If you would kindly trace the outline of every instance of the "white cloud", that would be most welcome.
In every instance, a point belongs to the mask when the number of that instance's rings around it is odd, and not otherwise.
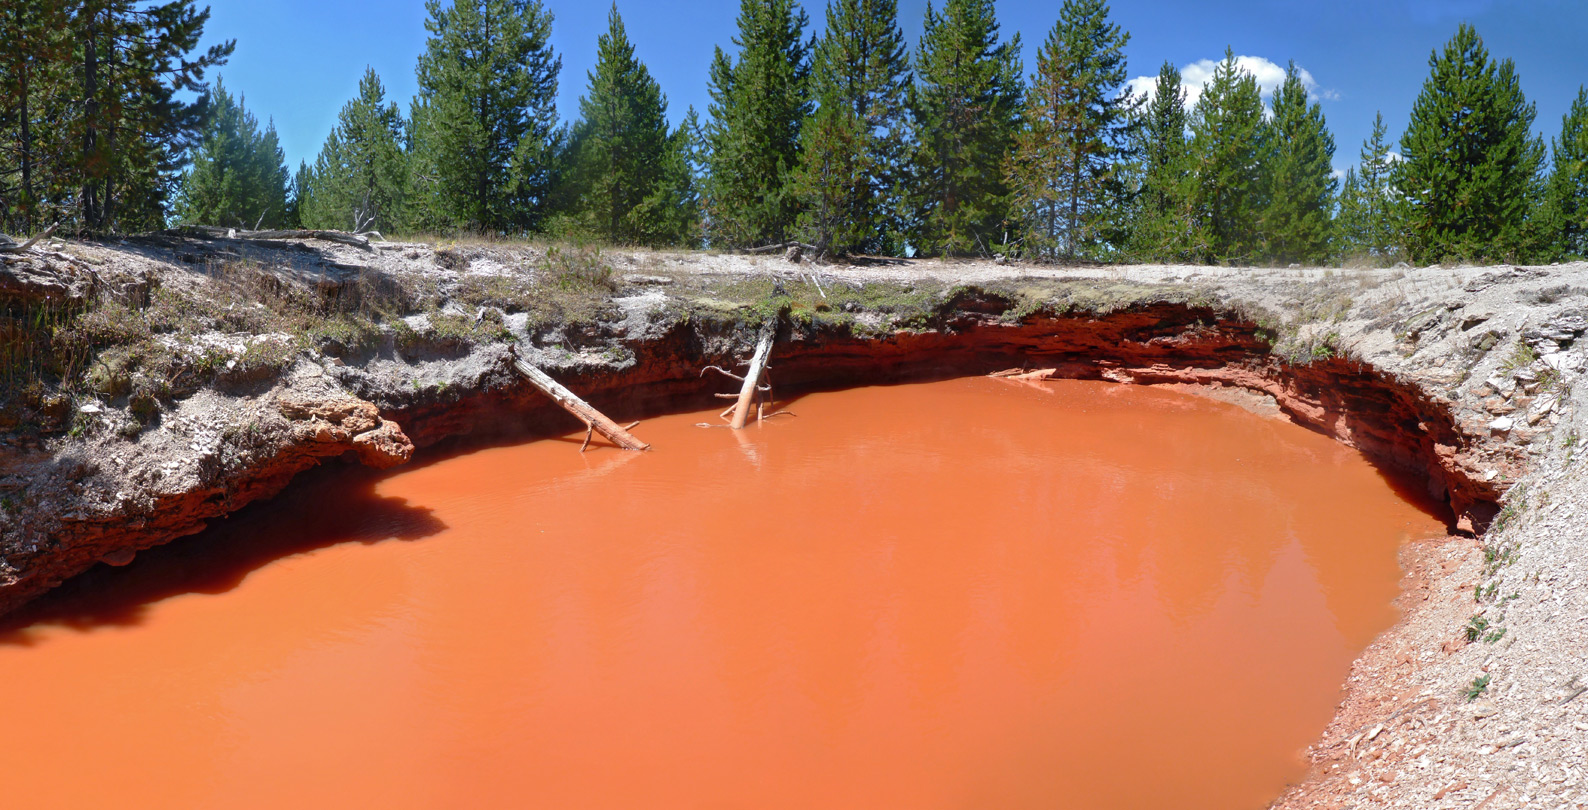
[[[1265,58],[1245,55],[1239,55],[1234,58],[1238,69],[1253,76],[1259,87],[1261,95],[1265,102],[1270,101],[1273,94],[1285,79],[1285,68]],[[1180,72],[1187,110],[1194,107],[1221,60],[1203,59],[1185,66]],[[1341,97],[1336,90],[1321,88],[1311,73],[1303,68],[1300,72],[1301,80],[1311,98],[1335,102]],[[1126,85],[1135,95],[1151,98],[1156,88],[1157,76],[1139,76],[1128,81]]]
[[[1126,89],[1135,96],[1149,99],[1155,95],[1157,76],[1140,76],[1129,80],[1126,84]]]

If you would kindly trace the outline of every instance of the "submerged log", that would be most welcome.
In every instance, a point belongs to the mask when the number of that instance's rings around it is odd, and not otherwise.
[[[641,451],[649,449],[650,445],[641,441],[543,372],[523,360],[514,352],[511,357],[514,368],[545,394],[588,426],[586,444],[588,444],[588,431],[597,432],[623,449]]]
[[[744,427],[762,375],[769,357],[775,335],[775,326],[770,322],[762,331],[761,335],[739,394],[732,418],[731,427],[736,430]]]

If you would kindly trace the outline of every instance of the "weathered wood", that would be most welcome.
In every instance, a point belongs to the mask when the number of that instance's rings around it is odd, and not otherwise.
[[[754,248],[745,249],[744,252],[748,254],[757,254],[777,251],[797,246],[803,249],[814,252],[819,250],[816,246],[806,243],[795,241],[783,242],[785,243],[772,244]]]
[[[19,251],[27,251],[32,249],[34,245],[52,235],[59,226],[58,222],[48,227],[45,231],[34,236],[20,245]]]
[[[647,450],[651,446],[638,439],[543,372],[518,357],[516,353],[511,356],[514,368],[545,394],[570,413],[581,420],[592,430],[599,433],[623,449],[640,451]]]
[[[213,239],[258,240],[312,239],[348,245],[367,250],[374,250],[367,238],[361,236],[340,231],[320,230],[275,230],[253,231],[194,225],[181,228],[175,232],[182,235]]]
[[[752,401],[755,397],[760,379],[770,354],[775,335],[775,325],[769,322],[763,329],[743,385],[740,391],[730,426],[737,431],[745,426]]]
[[[246,234],[246,238],[273,240],[280,239],[313,239],[348,245],[368,250],[372,249],[369,240],[362,236],[339,231],[317,230],[286,230],[274,231],[257,231]]]

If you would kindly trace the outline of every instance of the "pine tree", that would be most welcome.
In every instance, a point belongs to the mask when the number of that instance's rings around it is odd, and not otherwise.
[[[804,126],[802,136],[802,160],[794,178],[794,191],[802,206],[799,218],[801,235],[813,243],[819,256],[845,255],[855,251],[878,235],[872,223],[876,214],[871,194],[872,164],[867,147],[867,133],[861,120],[849,107],[839,104],[823,105]]]
[[[70,179],[75,181],[80,228],[99,232],[160,226],[165,216],[164,207],[191,147],[210,115],[202,77],[208,68],[224,64],[235,45],[229,40],[193,57],[210,12],[195,10],[193,0],[171,0],[153,5],[137,0],[80,0],[74,6],[70,30],[76,46],[79,103],[68,128],[77,148]],[[200,92],[195,102],[182,101],[179,93]]]
[[[1365,258],[1368,254],[1366,246],[1368,228],[1363,186],[1355,167],[1348,167],[1341,182],[1337,199],[1334,232],[1334,251],[1344,263],[1351,263]]]
[[[410,187],[416,225],[447,230],[463,228],[485,233],[515,233],[534,228],[545,214],[557,156],[555,96],[561,64],[549,42],[553,17],[538,0],[459,0],[445,5],[439,0],[426,0],[428,40],[417,69],[419,89],[411,110],[412,137]]]
[[[793,0],[742,0],[735,43],[740,49],[736,62],[717,47],[710,69],[710,122],[706,131],[708,173],[704,184],[708,235],[713,245],[740,247],[784,242],[795,226],[799,209],[794,177],[799,160],[802,124],[812,110],[809,93],[810,54],[803,32],[809,19]]]
[[[690,106],[681,122],[669,135],[669,147],[665,154],[664,171],[655,191],[642,202],[638,220],[654,224],[655,243],[697,248],[704,239],[699,178],[702,174],[700,127],[697,112]]]
[[[1134,192],[1129,215],[1126,254],[1134,260],[1190,262],[1203,260],[1207,253],[1207,237],[1195,204],[1196,190],[1187,132],[1188,118],[1180,72],[1169,62],[1161,66],[1154,91],[1144,110],[1138,112],[1131,185]]]
[[[1386,138],[1386,130],[1381,112],[1375,118],[1372,134],[1364,143],[1359,155],[1359,170],[1355,173],[1359,184],[1360,221],[1350,241],[1356,252],[1380,264],[1388,264],[1396,260],[1401,254],[1400,196],[1393,184],[1394,165]]]
[[[67,151],[60,146],[64,133],[58,123],[66,117],[63,103],[71,81],[69,72],[72,44],[68,34],[68,11],[65,0],[15,0],[0,8],[0,41],[7,45],[0,49],[0,230],[27,234],[57,215],[51,211],[50,177],[61,169],[59,156]]]
[[[307,228],[304,211],[311,203],[312,195],[310,189],[313,184],[313,175],[306,162],[300,161],[300,165],[293,177],[289,190],[288,206],[284,226],[288,228]]]
[[[1548,197],[1550,215],[1546,223],[1558,236],[1552,252],[1559,257],[1588,257],[1588,88],[1580,88],[1577,97],[1563,118],[1561,137],[1552,142],[1552,171],[1550,176]]]
[[[273,123],[261,132],[256,118],[244,106],[243,99],[233,97],[217,80],[209,120],[194,154],[192,169],[183,178],[176,208],[177,217],[186,223],[246,228],[279,227],[286,213],[287,184],[288,174]]]
[[[1400,141],[1404,160],[1396,165],[1395,184],[1406,200],[1408,249],[1418,262],[1458,257],[1469,259],[1524,259],[1534,251],[1527,220],[1541,197],[1540,170],[1544,153],[1543,143],[1530,132],[1537,111],[1523,96],[1511,59],[1493,62],[1475,29],[1464,23],[1443,50],[1430,55],[1431,73],[1414,105],[1409,126]]]
[[[1066,0],[1054,28],[1039,54],[1037,68],[1027,93],[1022,129],[1017,135],[1007,174],[1017,215],[1025,223],[1027,252],[1049,258],[1101,257],[1116,233],[1124,196],[1121,171],[1130,143],[1132,120],[1140,101],[1120,89],[1127,76],[1124,48],[1130,35],[1108,20],[1109,7],[1104,0]]]
[[[1268,148],[1264,169],[1267,185],[1267,207],[1261,220],[1267,258],[1272,262],[1320,264],[1330,257],[1332,246],[1332,219],[1337,183],[1333,176],[1334,140],[1326,126],[1320,103],[1310,101],[1299,70],[1292,61],[1287,69],[1285,79],[1273,96],[1273,115],[1265,141]]]
[[[1264,152],[1264,108],[1255,78],[1238,67],[1232,51],[1227,48],[1225,59],[1216,67],[1190,117],[1191,153],[1196,166],[1197,204],[1207,222],[1210,256],[1213,260],[1240,262],[1252,260],[1258,254],[1260,238],[1259,221],[1265,206],[1261,158]]]
[[[898,25],[896,0],[837,0],[827,5],[825,32],[814,49],[811,85],[820,110],[803,126],[802,158],[795,185],[802,210],[801,233],[825,252],[891,254],[902,251],[902,197],[906,181],[905,148],[908,135],[907,95],[911,82],[903,32]]]
[[[697,247],[705,240],[703,212],[702,181],[707,172],[705,137],[697,111],[691,105],[670,137],[672,148],[669,155],[668,169],[669,179],[662,186],[672,198],[654,198],[657,204],[666,207],[676,219],[680,246]]]
[[[384,86],[372,68],[368,68],[360,82],[358,96],[343,107],[338,120],[318,155],[312,174],[300,169],[299,178],[308,182],[300,214],[305,227],[357,231],[379,229],[389,232],[406,230],[407,163],[403,145],[405,123],[396,104],[386,101]]]
[[[615,5],[609,11],[609,31],[599,38],[597,66],[589,75],[589,93],[580,100],[581,119],[573,131],[573,178],[578,192],[577,209],[587,228],[613,244],[667,245],[687,241],[692,224],[676,214],[675,202],[680,182],[678,144],[667,128],[665,95],[635,54]]]
[[[1004,169],[1018,125],[1022,95],[1019,35],[1001,44],[992,0],[947,0],[940,15],[928,1],[916,65],[917,84],[913,88],[911,104],[914,118],[912,249],[922,255],[987,254],[1007,240],[1010,200]]]

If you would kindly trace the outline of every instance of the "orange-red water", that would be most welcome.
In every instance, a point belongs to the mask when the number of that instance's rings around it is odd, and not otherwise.
[[[1401,499],[1355,452],[1292,425],[1184,394],[1119,385],[964,380],[813,395],[791,405],[796,414],[740,433],[694,428],[702,414],[653,419],[638,431],[657,448],[644,456],[550,440],[460,455],[385,478],[307,486],[196,541],[149,553],[128,570],[90,576],[40,606],[40,622],[0,639],[0,686],[7,743],[0,761],[0,803],[17,808],[1260,808],[1305,771],[1299,753],[1327,723],[1353,656],[1394,620],[1398,543],[1440,531],[1439,523]]]

